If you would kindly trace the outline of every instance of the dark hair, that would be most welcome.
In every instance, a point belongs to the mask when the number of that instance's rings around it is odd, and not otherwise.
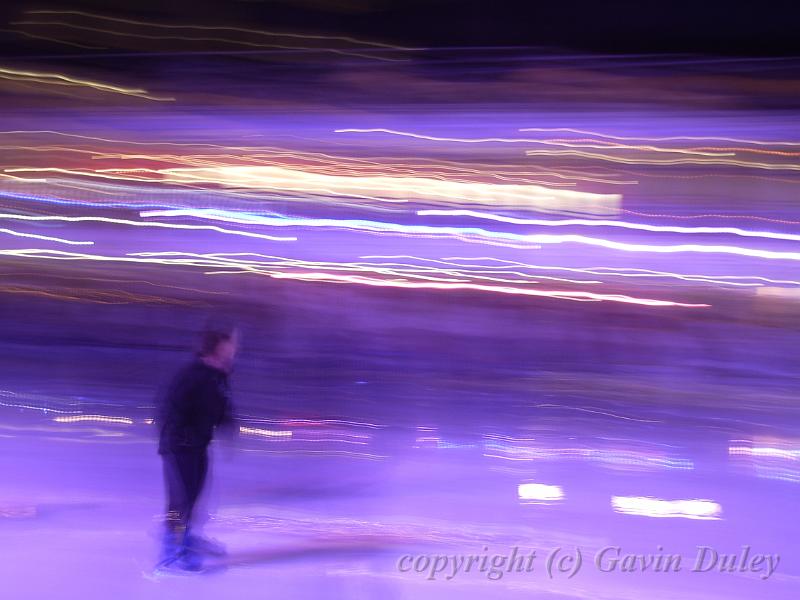
[[[230,341],[234,335],[233,331],[206,330],[202,333],[200,342],[199,355],[202,356],[209,356],[215,353],[219,345],[223,342]]]

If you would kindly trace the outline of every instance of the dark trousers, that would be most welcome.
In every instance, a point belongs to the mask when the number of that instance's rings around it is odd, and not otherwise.
[[[190,528],[193,512],[204,485],[208,467],[208,458],[206,448],[194,450],[187,450],[162,454],[167,501],[167,510],[166,525],[168,530],[175,534],[182,534]]]

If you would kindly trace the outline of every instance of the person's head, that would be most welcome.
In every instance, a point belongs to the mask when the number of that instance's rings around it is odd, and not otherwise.
[[[238,332],[234,329],[222,331],[220,330],[207,330],[202,333],[199,355],[202,360],[210,365],[223,370],[228,371],[232,368],[238,348]]]

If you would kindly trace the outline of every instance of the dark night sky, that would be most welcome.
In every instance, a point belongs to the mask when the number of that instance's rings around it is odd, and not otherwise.
[[[86,0],[46,2],[5,2],[0,15],[6,23],[20,16],[25,8],[76,9],[112,15],[158,20],[162,22],[266,27],[284,30],[349,35],[416,46],[547,46],[565,50],[618,53],[698,53],[732,55],[800,55],[800,10],[796,2],[722,2],[715,0],[620,0],[591,2],[570,0],[537,1],[501,0],[152,0],[131,1]],[[4,33],[3,53],[14,53],[14,42]]]

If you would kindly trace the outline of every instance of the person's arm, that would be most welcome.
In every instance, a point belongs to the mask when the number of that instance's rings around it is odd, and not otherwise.
[[[222,417],[217,427],[220,436],[229,442],[233,442],[237,440],[240,432],[238,420],[235,415],[234,408],[226,385],[224,396],[224,408]]]

